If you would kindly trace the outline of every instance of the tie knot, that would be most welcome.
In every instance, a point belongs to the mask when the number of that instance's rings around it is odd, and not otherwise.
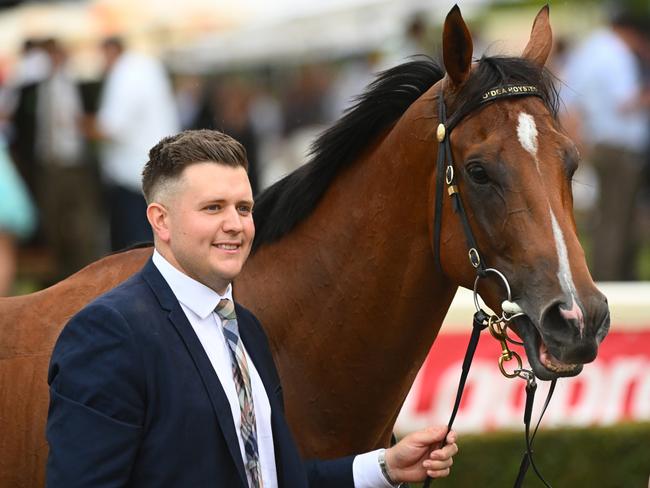
[[[215,310],[218,316],[223,320],[236,320],[236,316],[234,303],[232,300],[225,298],[226,299],[221,299]]]

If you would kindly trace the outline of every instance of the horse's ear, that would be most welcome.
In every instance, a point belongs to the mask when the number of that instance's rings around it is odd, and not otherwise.
[[[534,21],[529,41],[523,52],[522,57],[531,60],[540,67],[544,66],[552,48],[552,32],[549,20],[549,5],[547,4],[538,13]]]
[[[443,32],[443,58],[446,71],[448,75],[456,86],[460,86],[468,77],[470,70],[473,51],[473,45],[470,33],[463,19],[458,5],[455,5],[448,14],[445,20]]]

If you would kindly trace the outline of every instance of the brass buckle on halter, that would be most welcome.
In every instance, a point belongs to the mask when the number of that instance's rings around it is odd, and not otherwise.
[[[503,313],[502,316],[492,314],[488,321],[488,327],[491,335],[500,342],[502,351],[498,361],[500,371],[505,377],[509,378],[520,377],[526,380],[528,374],[533,374],[528,370],[524,370],[522,366],[522,360],[519,354],[509,349],[507,342],[519,344],[517,341],[508,337],[507,330],[508,322],[514,318],[524,314],[520,313],[509,314]],[[494,273],[501,279],[506,291],[507,302],[512,302],[512,296],[510,286],[505,276],[499,271],[493,268],[487,268],[485,272]],[[477,275],[474,282],[473,295],[474,293],[474,303],[477,311],[482,310],[479,300],[478,285],[481,275]],[[510,372],[505,369],[505,363],[514,359],[517,361],[517,367]],[[475,251],[478,258],[478,253],[473,247],[470,251],[470,259],[471,257],[471,251]]]
[[[522,361],[520,356],[516,352],[509,349],[507,342],[507,334],[502,319],[495,315],[492,315],[488,322],[488,327],[491,335],[500,342],[502,350],[501,355],[498,360],[499,369],[504,376],[508,378],[513,378],[519,376],[519,373],[522,369]],[[512,372],[508,372],[505,368],[504,363],[512,360],[515,359],[517,363],[517,367]]]

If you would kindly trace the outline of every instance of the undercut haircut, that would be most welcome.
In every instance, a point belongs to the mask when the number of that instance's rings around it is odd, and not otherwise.
[[[157,198],[159,191],[177,181],[184,169],[193,164],[205,162],[212,162],[232,167],[242,167],[247,171],[248,163],[245,149],[238,141],[220,131],[202,129],[200,130],[187,130],[172,136],[165,137],[149,151],[149,159],[144,167],[142,175],[142,188],[144,196],[148,204]]]

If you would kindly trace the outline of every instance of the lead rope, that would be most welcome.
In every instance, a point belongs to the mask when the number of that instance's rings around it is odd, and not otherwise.
[[[523,456],[518,474],[514,484],[513,488],[520,488],[531,465],[536,475],[546,488],[552,488],[542,475],[534,462],[532,447],[542,419],[547,409],[555,389],[557,380],[552,380],[546,399],[532,435],[530,435],[530,427],[537,384],[534,375],[531,371],[522,369],[520,359],[518,359],[519,367],[512,374],[508,374],[502,369],[501,356],[500,361],[500,368],[506,377],[520,377],[526,379],[526,398],[524,416],[526,450]],[[480,337],[480,333],[490,325],[491,318],[480,308],[474,315],[472,332],[465,355],[455,401],[447,426],[446,436],[452,428],[461,402],[466,381]],[[422,488],[429,488],[433,478],[427,476]],[[440,447],[446,446],[446,440],[442,440]]]
[[[463,362],[461,376],[458,387],[453,410],[447,425],[447,433],[451,430],[460,405],[466,381],[480,337],[481,331],[487,327],[488,316],[483,310],[479,310],[474,315],[472,332],[465,355]]]
[[[480,337],[480,332],[488,326],[488,316],[483,310],[479,310],[474,314],[472,331],[463,362],[461,375],[454,405],[450,418],[447,425],[447,431],[441,444],[442,448],[446,443],[446,437],[452,427],[460,405],[466,381]],[[432,478],[427,476],[422,488],[429,488]]]
[[[557,381],[556,379],[552,380],[549,389],[545,402],[532,435],[530,435],[530,423],[536,387],[534,376],[527,381],[526,390],[526,405],[524,417],[526,444],[526,451],[522,459],[518,475],[513,488],[521,488],[524,479],[529,467],[532,466],[534,471],[537,476],[547,488],[551,488],[549,483],[543,477],[534,462],[533,455],[532,445],[541,422],[549,404],[555,388]]]

